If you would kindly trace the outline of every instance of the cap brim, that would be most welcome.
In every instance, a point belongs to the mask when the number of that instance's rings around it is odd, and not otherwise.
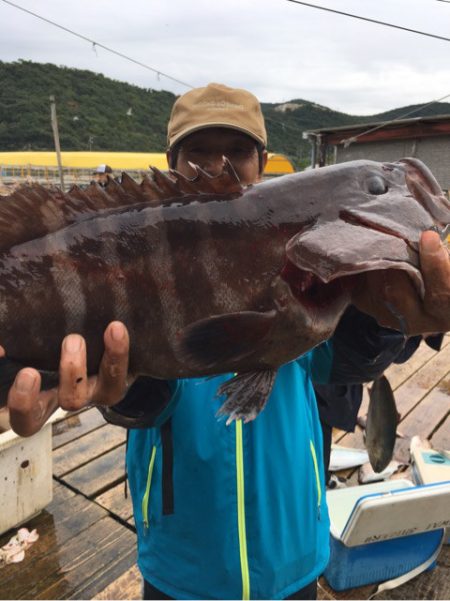
[[[220,127],[233,130],[247,135],[264,146],[266,145],[266,141],[260,136],[246,128],[240,127],[230,123],[222,122],[207,122],[209,123],[199,124],[193,127],[186,128],[174,136],[172,138],[169,142],[169,149],[173,148],[174,145],[189,135],[198,131],[211,128]]]

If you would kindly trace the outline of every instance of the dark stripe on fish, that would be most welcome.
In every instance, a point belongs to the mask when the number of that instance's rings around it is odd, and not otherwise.
[[[213,241],[210,223],[210,205],[205,203],[199,206],[199,212],[200,218],[197,222],[190,225],[191,236],[181,236],[178,224],[169,222],[165,224],[165,231],[168,245],[171,250],[170,255],[170,260],[171,279],[175,287],[174,295],[183,301],[180,305],[182,323],[188,323],[195,315],[195,321],[202,315],[201,298],[212,298],[214,294],[210,277],[204,265],[204,261],[211,260],[203,247],[204,241]],[[191,273],[195,275],[199,295],[192,295],[192,278]],[[213,269],[217,270],[217,265],[213,265]],[[194,249],[193,253],[190,249]]]

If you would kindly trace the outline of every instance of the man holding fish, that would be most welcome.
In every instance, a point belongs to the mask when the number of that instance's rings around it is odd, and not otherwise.
[[[12,426],[23,437],[35,433],[58,406],[74,411],[91,403],[101,406],[108,420],[130,427],[127,461],[138,538],[139,564],[145,583],[144,596],[152,599],[175,598],[276,598],[315,599],[316,581],[328,562],[329,524],[324,491],[321,430],[311,381],[345,383],[349,362],[341,370],[338,359],[346,354],[342,347],[333,356],[333,340],[281,366],[276,376],[268,375],[259,392],[266,386],[271,400],[252,422],[267,399],[247,413],[238,402],[246,388],[227,389],[237,374],[173,379],[133,378],[128,375],[129,334],[122,322],[114,321],[104,331],[105,350],[97,376],[87,378],[86,341],[78,334],[69,334],[62,343],[58,389],[40,391],[41,375],[33,368],[20,370],[7,398]],[[250,93],[214,83],[181,96],[174,105],[168,128],[168,159],[170,167],[190,179],[199,175],[198,167],[217,179],[227,167],[226,157],[244,186],[259,182],[267,159],[266,132],[259,102]],[[401,331],[392,347],[377,353],[377,340],[371,339],[368,355],[365,331],[347,332],[356,339],[351,358],[358,380],[373,379],[373,372],[382,373],[409,335],[450,330],[450,258],[436,231],[425,231],[420,239],[420,268],[424,285],[423,299],[404,271],[381,268],[364,273],[352,295],[353,304],[386,327]],[[246,350],[239,346],[241,337],[264,338],[273,313],[251,314],[245,320],[215,321],[211,343],[207,319],[190,331],[185,346],[197,363],[203,359],[202,348],[228,356],[227,342],[236,344],[241,354]],[[295,282],[296,268],[290,264],[273,287],[283,291],[276,298],[278,310],[284,310],[286,282],[300,295]],[[229,426],[216,416],[224,399],[215,398],[217,388],[236,397],[225,412],[234,415]],[[212,275],[213,292],[224,297],[231,291]],[[378,179],[372,181],[370,195],[380,194]],[[244,383],[251,389],[255,380],[248,378]],[[253,253],[265,251],[255,245]],[[297,250],[290,247],[295,260]]]

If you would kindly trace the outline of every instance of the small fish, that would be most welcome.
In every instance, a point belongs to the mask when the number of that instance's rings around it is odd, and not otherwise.
[[[426,166],[414,158],[392,163],[355,161],[281,177],[243,188],[228,160],[221,175],[213,178],[197,167],[193,180],[173,171],[167,176],[155,170],[139,184],[123,173],[121,184],[112,181],[105,190],[94,184],[84,190],[74,187],[67,194],[35,185],[22,187],[0,202],[0,341],[11,361],[11,378],[20,366],[29,365],[45,371],[48,385],[57,373],[61,340],[68,333],[77,332],[87,339],[89,373],[96,373],[103,351],[103,331],[111,320],[121,320],[128,328],[131,340],[130,373],[168,379],[237,373],[217,391],[226,400],[218,414],[248,421],[255,418],[267,402],[279,368],[330,337],[358,285],[361,272],[392,268],[406,271],[423,294],[418,251],[420,234],[429,228],[441,232],[450,222],[450,204]]]
[[[365,435],[365,443],[368,451],[370,463],[376,473],[380,473],[387,467],[392,458],[396,437],[396,433],[398,421],[398,415],[395,403],[394,394],[387,378],[383,375],[379,379],[375,380],[369,392],[370,398]]]
[[[358,471],[358,482],[361,484],[365,484],[389,479],[392,475],[398,471],[404,471],[408,466],[408,464],[403,464],[396,460],[391,460],[388,464],[381,472],[376,472],[372,467],[370,463],[366,463],[361,466]]]

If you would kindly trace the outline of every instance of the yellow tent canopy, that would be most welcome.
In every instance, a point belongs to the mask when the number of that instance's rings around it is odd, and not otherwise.
[[[64,168],[93,170],[100,164],[108,164],[115,171],[147,170],[150,165],[162,170],[167,170],[168,166],[165,153],[142,153],[120,152],[61,152],[62,164]],[[0,152],[0,166],[5,165],[43,167],[57,167],[56,152],[29,152]],[[278,175],[295,172],[294,167],[287,157],[281,154],[270,153],[265,173],[267,175]]]
[[[265,175],[281,175],[295,172],[295,168],[289,158],[282,154],[270,153],[268,155],[268,160],[265,171]]]

